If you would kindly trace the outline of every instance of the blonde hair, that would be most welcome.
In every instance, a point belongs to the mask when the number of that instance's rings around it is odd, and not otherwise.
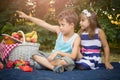
[[[78,20],[78,16],[74,10],[70,9],[67,9],[58,14],[57,19],[59,20],[63,20],[64,19],[69,23],[74,23],[75,27],[77,24]]]
[[[88,31],[90,39],[93,39],[95,34],[95,29],[97,28],[101,28],[100,24],[99,23],[97,18],[97,14],[93,11],[89,10],[91,11],[87,11],[92,15],[88,16],[83,12],[80,14],[80,18],[84,15],[86,15],[88,20],[90,23],[89,27],[92,28]],[[80,36],[83,31],[81,28],[78,32],[79,35],[80,33]]]

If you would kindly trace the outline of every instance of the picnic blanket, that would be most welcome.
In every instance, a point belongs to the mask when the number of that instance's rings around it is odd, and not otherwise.
[[[106,70],[104,64],[101,64],[100,69],[94,70],[81,70],[75,69],[72,71],[66,71],[62,73],[56,73],[49,70],[33,70],[33,72],[23,72],[22,70],[18,69],[6,69],[6,68],[2,70],[0,70],[0,80],[120,80],[120,63],[116,62],[112,62],[112,64],[114,67],[114,69],[112,70]]]

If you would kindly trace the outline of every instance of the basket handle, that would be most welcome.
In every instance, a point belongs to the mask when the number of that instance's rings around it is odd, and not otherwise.
[[[27,42],[25,40],[25,35],[23,31],[19,30],[20,31],[17,31],[21,33],[23,38],[23,42],[21,43],[23,43]]]

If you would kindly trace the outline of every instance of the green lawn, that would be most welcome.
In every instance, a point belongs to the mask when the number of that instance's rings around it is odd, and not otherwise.
[[[111,48],[110,51],[110,61],[113,62],[120,62],[120,48]],[[102,53],[102,58],[104,62],[104,55]]]
[[[111,53],[110,60],[112,62],[120,62],[120,54]]]

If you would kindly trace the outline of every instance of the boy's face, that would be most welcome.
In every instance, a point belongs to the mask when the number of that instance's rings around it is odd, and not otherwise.
[[[82,14],[81,16],[80,23],[81,29],[85,30],[86,29],[88,28],[90,24],[88,19],[86,15]]]
[[[60,26],[59,26],[61,31],[63,34],[67,34],[71,32],[72,29],[73,31],[73,27],[74,27],[72,23],[71,24],[66,21],[66,19],[62,19],[64,20],[60,20],[58,21]]]

